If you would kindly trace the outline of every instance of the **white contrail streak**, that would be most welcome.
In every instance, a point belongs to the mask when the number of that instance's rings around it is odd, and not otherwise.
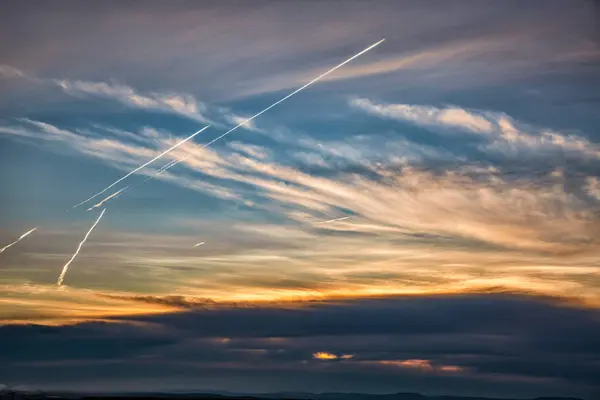
[[[36,227],[25,233],[21,235],[18,239],[11,243],[5,246],[1,249],[0,248],[0,253],[4,253],[3,252],[17,243],[30,234],[38,228]]]
[[[86,234],[84,238],[80,243],[76,251],[68,262],[64,266],[62,271],[57,281],[57,286],[62,286],[63,281],[66,274],[69,266],[78,254],[88,237],[100,220],[107,208],[104,208],[96,221],[89,230]]]
[[[132,187],[140,186],[144,184],[150,180],[163,173],[175,163],[178,161],[176,160],[172,160],[158,169],[154,175],[149,176],[142,182],[135,185],[130,185],[111,195],[106,198],[99,203],[92,207],[87,210],[88,211],[94,208],[98,207],[106,201],[110,199],[114,196],[117,197],[124,192]]]
[[[386,39],[382,39],[363,50],[341,63],[315,78],[309,82],[271,105],[258,113],[242,122],[233,128],[202,146],[200,149],[204,149],[227,135],[243,125],[251,121],[262,114],[281,103],[289,98],[320,80],[324,77],[345,65],[365,53],[382,43]],[[166,170],[177,164],[191,157],[191,154],[163,169]]]
[[[117,184],[138,171],[170,152],[184,143],[190,140],[197,135],[207,129],[211,125],[207,125],[207,126],[203,128],[171,147],[152,159],[124,176],[111,184],[107,187],[101,191],[95,194],[89,198],[79,203],[71,208],[75,208],[81,205],[86,203],[91,200],[113,187]]]
[[[127,186],[110,195],[95,205],[87,209],[87,211],[90,211],[94,209],[95,208],[99,207],[105,202],[111,199],[111,198],[115,198],[124,191],[130,187],[131,186]]]
[[[160,168],[159,169],[156,173],[157,175],[162,173],[163,172],[167,169],[171,167],[171,165],[172,165],[179,161],[177,160],[173,160],[168,163],[164,165]]]
[[[191,248],[194,248],[204,244],[206,242],[201,242],[196,244]]]
[[[325,221],[319,222],[319,224],[322,224],[334,222],[344,220],[349,218],[351,217],[345,216],[347,217],[343,217],[329,220]]]

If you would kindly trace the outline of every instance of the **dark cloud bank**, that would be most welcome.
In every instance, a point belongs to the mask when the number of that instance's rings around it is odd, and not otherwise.
[[[202,307],[171,314],[56,327],[5,325],[0,330],[0,376],[5,384],[54,389],[118,391],[163,390],[224,390],[241,392],[308,391],[369,392],[376,393],[412,391],[428,394],[447,394],[522,397],[548,395],[577,396],[590,399],[599,393],[598,374],[600,370],[600,314],[595,310],[563,305],[528,296],[491,294],[392,298],[319,302],[299,307]],[[317,360],[313,354],[319,352],[354,356],[349,359]],[[428,360],[426,369],[407,365],[406,360]]]

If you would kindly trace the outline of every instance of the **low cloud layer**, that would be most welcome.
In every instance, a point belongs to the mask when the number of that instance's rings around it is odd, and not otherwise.
[[[285,390],[322,391],[367,391],[375,389],[387,391],[417,391],[434,394],[448,385],[459,388],[456,393],[474,395],[511,393],[518,396],[570,394],[584,396],[598,389],[595,375],[600,355],[600,329],[596,311],[554,305],[538,299],[516,296],[481,295],[477,296],[444,296],[327,302],[299,305],[235,308],[219,307],[158,316],[118,318],[106,323],[90,323],[63,327],[6,326],[0,330],[0,346],[4,359],[0,371],[7,384],[46,388],[78,388],[77,381],[86,376],[86,390],[100,390],[104,387],[133,390],[203,389],[253,392]],[[176,378],[151,382],[166,373]],[[269,378],[273,373],[282,377],[277,385]],[[354,377],[341,386],[341,375]],[[228,381],[211,379],[218,374]],[[505,389],[490,391],[490,385]],[[119,377],[125,369],[128,378]],[[54,371],[48,377],[46,367]]]

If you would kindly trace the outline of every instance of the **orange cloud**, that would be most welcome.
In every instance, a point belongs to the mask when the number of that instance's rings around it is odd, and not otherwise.
[[[318,352],[313,354],[313,358],[321,360],[333,360],[338,358],[338,356],[334,354],[326,352]]]
[[[343,354],[338,356],[338,355],[332,353],[326,352],[316,352],[318,353],[313,353],[313,357],[314,359],[323,360],[330,360],[341,359],[346,360],[351,359],[355,356],[351,354]]]
[[[420,359],[409,359],[405,360],[383,360],[378,362],[379,364],[388,365],[405,368],[417,369],[427,371],[452,372],[460,372],[464,371],[464,368],[459,366],[453,365],[436,365],[432,364],[430,360]]]

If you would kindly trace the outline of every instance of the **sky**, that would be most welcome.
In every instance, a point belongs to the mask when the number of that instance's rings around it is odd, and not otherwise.
[[[0,26],[0,246],[8,245],[33,228],[37,229],[0,255],[0,384],[23,388],[111,391],[176,390],[220,390],[249,393],[284,391],[392,393],[397,392],[518,397],[560,395],[588,398],[600,392],[594,376],[600,368],[600,45],[599,7],[591,0],[475,1],[207,1],[83,2],[62,0],[32,4],[3,0]],[[204,145],[346,59],[385,37],[383,43],[209,146]],[[81,207],[75,206],[207,125],[206,130]],[[87,232],[98,221],[58,286],[56,281]],[[169,161],[178,164],[158,174]]]

